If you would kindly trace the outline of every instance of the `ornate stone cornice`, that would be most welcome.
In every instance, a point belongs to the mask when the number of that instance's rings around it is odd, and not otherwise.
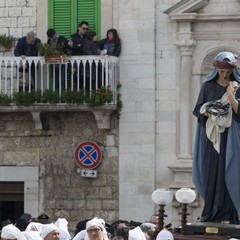
[[[191,13],[199,11],[201,9],[208,4],[209,0],[181,0],[181,1],[174,5],[168,9],[163,12],[170,15],[174,14]]]
[[[172,21],[180,22],[183,21],[190,21],[188,22],[197,21],[233,21],[240,20],[240,13],[230,13],[226,14],[216,13],[218,14],[210,13],[199,13],[199,9],[200,10],[206,6],[209,2],[209,0],[182,0],[168,9],[163,12],[163,13],[168,14]]]
[[[171,14],[169,15],[172,21],[180,22],[183,21],[221,21],[233,21],[240,20],[240,14],[206,14],[188,13],[182,13],[178,14]]]

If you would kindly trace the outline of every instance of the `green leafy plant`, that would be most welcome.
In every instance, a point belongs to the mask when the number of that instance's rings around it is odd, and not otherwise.
[[[14,102],[15,100],[16,105],[19,105],[28,106],[35,102],[35,92],[16,92],[13,97]]]
[[[22,92],[16,92],[13,97],[13,101],[18,105],[28,106],[33,104],[34,103],[55,103],[59,102],[59,96],[58,92],[54,92],[50,90],[45,90],[42,95],[41,92],[42,91]],[[0,100],[0,105],[1,103],[1,98]]]
[[[120,89],[121,89],[121,85],[119,82],[117,85],[117,118],[120,119],[122,109],[123,105],[122,103]]]
[[[112,102],[113,98],[113,94],[111,88],[110,90],[110,86],[103,86],[100,88],[92,91],[91,94],[89,101],[89,104],[93,106],[101,105],[104,104]]]
[[[55,92],[51,90],[45,90],[42,95],[41,98],[41,102],[44,103],[58,103],[59,101],[59,95],[58,91]]]
[[[12,100],[11,99],[7,94],[0,93],[0,104],[1,106],[5,106],[10,104]]]
[[[9,49],[11,49],[13,46],[13,42],[17,39],[11,35],[1,34],[0,37],[0,45],[1,45],[6,48]]]
[[[64,52],[64,47],[62,44],[54,45],[46,43],[40,43],[36,45],[38,46],[37,47],[40,55],[45,57],[45,63],[48,64],[61,64],[65,63],[68,59],[65,53]]]
[[[57,46],[46,43],[38,43],[37,46],[40,55],[46,57],[52,56],[65,55],[64,50],[64,46],[63,46],[59,44]]]
[[[51,90],[45,90],[42,94],[41,91],[23,92],[18,92],[14,93],[13,98],[12,98],[6,94],[0,93],[0,106],[7,106],[11,103],[14,103],[19,106],[27,106],[38,103],[50,103],[55,104],[60,102],[64,103],[75,104],[82,104],[86,103],[92,107],[101,105],[112,102],[113,98],[113,93],[109,86],[104,86],[99,89],[92,91],[91,94],[87,91],[82,89],[78,92],[70,90],[64,91],[62,92],[61,99],[60,98],[58,91],[55,92]],[[121,95],[119,91],[122,85],[118,84],[117,87],[117,117],[120,118],[120,114],[122,109]]]
[[[73,91],[72,92],[69,88],[67,91],[63,91],[62,94],[62,96],[61,101],[67,103],[75,103],[80,104],[78,103],[83,103],[88,99],[89,93],[85,93],[84,90],[80,90],[79,92]]]

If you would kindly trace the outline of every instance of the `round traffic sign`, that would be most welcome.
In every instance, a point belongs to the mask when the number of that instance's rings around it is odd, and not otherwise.
[[[102,159],[102,153],[100,148],[96,143],[89,141],[85,141],[87,142],[84,142],[79,145],[78,146],[75,151],[75,160],[78,166],[85,169],[93,169],[97,167],[100,163]]]

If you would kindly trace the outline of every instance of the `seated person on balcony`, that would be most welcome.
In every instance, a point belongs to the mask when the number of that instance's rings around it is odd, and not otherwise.
[[[14,51],[14,55],[23,59],[27,56],[38,56],[38,51],[37,44],[41,42],[41,40],[37,38],[35,33],[32,31],[30,32],[28,32],[27,35],[19,39],[18,40],[17,44]],[[32,87],[34,87],[35,81],[35,66],[33,62],[31,65],[31,81]],[[29,67],[29,63],[28,63],[25,68],[25,72],[28,72]],[[18,69],[21,73],[21,70],[23,73],[23,67],[22,67]],[[28,81],[26,81],[26,84],[28,84]]]
[[[60,51],[64,54],[67,54],[68,48],[68,40],[63,36],[58,34],[55,30],[51,28],[47,30],[47,34],[46,32],[48,38],[47,43],[56,47],[56,49]],[[61,64],[61,65],[56,64],[55,66],[54,64],[55,74],[55,89],[59,89],[59,73],[61,70],[61,88],[62,90],[65,89],[65,64]],[[61,68],[58,67],[61,66]]]
[[[77,33],[76,33],[71,36],[71,38],[68,43],[69,47],[70,47],[71,53],[74,56],[84,55],[83,51],[85,43],[85,35],[88,29],[88,25],[89,25],[87,21],[82,21],[79,23],[79,27]],[[73,72],[74,76],[74,85],[73,87],[76,91],[77,89],[77,85],[78,73],[76,64],[74,64]],[[80,77],[79,86],[80,89],[83,88],[83,65],[84,64],[80,63],[79,74]]]
[[[97,35],[96,32],[88,31],[86,34],[85,42],[83,50],[84,55],[99,55],[101,51],[98,47],[97,39]],[[91,65],[91,72],[92,74],[90,76],[90,64],[88,61],[86,64],[86,72],[85,70],[86,76],[86,89],[89,90],[90,90],[90,80],[92,83],[92,89],[96,89],[96,63],[94,60]],[[98,80],[100,75],[99,75],[101,68],[100,63],[99,65],[97,61],[97,65],[100,66],[98,72]],[[97,88],[99,87],[98,85]]]
[[[116,29],[110,29],[107,31],[106,38],[99,41],[99,47],[102,51],[101,50],[101,55],[108,55],[115,56],[119,57],[121,52],[121,41],[119,37]]]

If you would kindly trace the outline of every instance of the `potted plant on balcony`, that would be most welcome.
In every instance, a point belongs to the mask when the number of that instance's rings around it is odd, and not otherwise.
[[[13,35],[0,34],[0,45],[7,49],[11,49],[13,46],[14,41],[16,40],[15,37],[11,36]]]
[[[91,96],[89,100],[89,104],[92,106],[96,106],[101,105],[108,103],[110,103],[113,99],[113,94],[112,90],[111,90],[109,85],[107,86],[103,86],[100,88],[92,91]]]
[[[40,43],[37,45],[39,52],[39,54],[45,58],[45,63],[48,64],[62,64],[66,62],[67,60],[67,56],[64,52],[63,47],[60,45],[53,45],[46,43]]]

